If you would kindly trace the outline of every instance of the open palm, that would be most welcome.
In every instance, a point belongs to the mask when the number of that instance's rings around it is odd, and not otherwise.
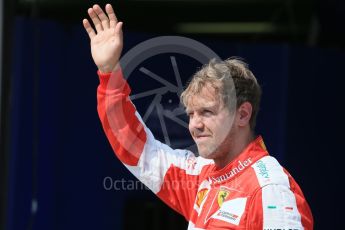
[[[87,19],[84,19],[83,22],[84,27],[88,34],[90,38],[91,46],[91,51],[93,59],[98,68],[101,72],[105,73],[113,71],[116,67],[119,61],[120,56],[122,51],[123,44],[122,29],[122,22],[118,22],[116,16],[112,7],[109,3],[105,6],[106,13],[97,5],[95,5],[91,8],[88,9],[88,13],[93,23],[95,30],[92,27],[90,23]]]

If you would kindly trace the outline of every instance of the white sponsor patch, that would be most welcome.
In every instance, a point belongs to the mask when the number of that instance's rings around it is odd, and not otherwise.
[[[235,199],[229,200],[224,202],[219,210],[214,214],[213,214],[212,218],[224,221],[235,225],[239,225],[240,221],[241,218],[244,212],[247,200],[247,198],[237,198]]]
[[[288,188],[290,187],[289,180],[287,175],[284,171],[282,166],[280,165],[276,159],[270,156],[267,156],[262,158],[253,164],[252,167],[255,171],[258,181],[261,187],[263,187],[269,184],[279,184],[287,186]]]

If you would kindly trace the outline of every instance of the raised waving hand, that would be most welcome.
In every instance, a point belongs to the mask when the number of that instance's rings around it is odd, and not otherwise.
[[[88,14],[90,17],[94,26],[94,29],[91,25],[88,19],[83,19],[83,23],[84,27],[88,34],[90,38],[91,50],[92,57],[99,70],[104,73],[112,72],[116,69],[119,61],[123,46],[123,42],[122,27],[123,23],[118,21],[111,5],[107,4],[105,7],[105,13],[100,6],[96,4],[91,8],[88,9]]]

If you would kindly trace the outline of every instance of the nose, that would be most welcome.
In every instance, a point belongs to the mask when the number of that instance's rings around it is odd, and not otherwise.
[[[197,129],[202,129],[204,126],[203,122],[201,117],[196,114],[194,114],[193,117],[190,118],[189,122],[189,126],[190,130]]]

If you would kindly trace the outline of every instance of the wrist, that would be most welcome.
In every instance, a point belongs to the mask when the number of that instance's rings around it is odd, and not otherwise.
[[[104,74],[113,72],[117,71],[120,67],[120,65],[118,61],[114,67],[109,66],[105,66],[99,67],[98,68],[99,71]]]

